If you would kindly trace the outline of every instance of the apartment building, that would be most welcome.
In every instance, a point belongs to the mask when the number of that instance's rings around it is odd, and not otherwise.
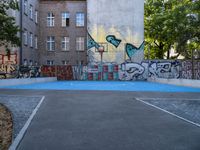
[[[20,48],[13,48],[12,53],[17,52],[19,60],[22,64],[25,60],[29,63],[34,63],[36,62],[41,65],[76,65],[100,62],[101,58],[98,52],[99,47],[104,48],[105,53],[103,53],[103,62],[118,63],[118,64],[123,63],[134,50],[134,47],[142,47],[144,39],[144,0],[124,0],[124,3],[121,3],[121,0],[111,0],[107,1],[103,0],[19,0],[20,8],[20,12],[10,12],[10,16],[14,14],[16,22],[20,27],[22,31],[19,35],[22,41],[22,44]],[[143,59],[143,49],[141,48],[131,59],[135,62],[141,62]]]
[[[38,45],[39,37],[39,0],[21,0],[20,3],[20,11],[21,15],[20,22],[21,20],[20,26],[22,31],[21,36],[22,43],[21,46],[20,52],[19,54],[21,62],[22,64],[25,60],[26,61],[29,63],[35,63],[39,61],[38,57],[39,49]]]
[[[86,1],[82,0],[70,1],[66,0],[62,1],[50,0],[40,0],[40,10],[39,8],[40,15],[39,20],[40,24],[39,33],[39,56],[40,64],[53,65],[68,65],[66,64],[75,65],[81,64],[85,65],[87,62],[87,46],[86,48],[87,34],[87,6]]]

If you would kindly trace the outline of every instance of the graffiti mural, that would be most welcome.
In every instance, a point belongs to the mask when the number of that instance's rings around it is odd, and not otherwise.
[[[120,44],[121,42],[121,40],[116,38],[114,35],[108,35],[106,38],[106,40],[117,48]]]
[[[102,63],[104,64],[98,63],[90,64],[86,66],[69,66],[71,65],[65,66],[42,66],[42,75],[46,77],[58,77],[58,80],[82,80],[99,81],[103,80],[104,81],[111,81],[120,80],[124,81],[139,80],[147,80],[147,78],[169,78],[167,79],[174,78],[186,78],[191,79],[192,77],[191,65],[192,65],[191,61],[185,61],[177,60],[173,61],[167,60],[156,60],[144,61],[141,63],[137,63],[130,61],[132,60],[127,60],[127,61],[121,64],[113,63]],[[195,72],[195,79],[200,79],[200,61],[197,61],[194,68]],[[185,71],[189,69],[189,73]]]
[[[73,72],[72,67],[71,65],[61,66],[49,66],[45,65],[41,67],[41,73],[43,77],[57,77],[58,80],[72,80],[73,78]]]
[[[126,44],[125,49],[127,54],[130,59],[134,56],[134,54],[138,52],[139,51],[143,51],[144,47],[144,43],[146,42],[143,42],[139,47],[138,49],[136,46],[135,46],[129,43]]]
[[[195,61],[192,63],[193,62],[189,60],[189,61],[187,60],[185,61],[183,61],[182,64],[182,78],[187,79],[192,79],[193,76],[194,78],[195,79],[200,79],[200,61]]]
[[[177,61],[166,62],[164,61],[165,62],[159,61],[151,61],[149,65],[149,75],[150,77],[165,78],[179,78],[180,76],[181,67],[181,63]]]
[[[149,77],[154,78],[180,78],[181,76],[181,62],[177,61],[158,61],[142,62],[141,64],[132,62],[130,61],[131,62],[126,62],[121,64],[120,75],[120,80],[145,80]]]
[[[101,46],[92,38],[92,36],[88,33],[87,45],[87,49],[90,49],[94,47],[97,49]]]
[[[145,71],[145,67],[140,64],[136,63],[128,62],[126,62],[122,64],[121,63],[120,79],[121,80],[134,80],[141,79],[139,80],[143,79],[143,75]]]
[[[17,64],[17,53],[8,55],[0,54],[0,64]]]

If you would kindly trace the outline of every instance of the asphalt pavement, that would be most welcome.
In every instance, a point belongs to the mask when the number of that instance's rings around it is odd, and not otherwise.
[[[184,121],[164,112],[144,104],[135,99],[138,98],[181,98],[196,99],[200,98],[200,93],[187,93],[137,92],[98,91],[59,91],[37,90],[15,90],[1,89],[0,93],[5,95],[46,96],[38,111],[32,121],[18,147],[17,150],[135,150],[200,150],[200,128],[194,125]]]

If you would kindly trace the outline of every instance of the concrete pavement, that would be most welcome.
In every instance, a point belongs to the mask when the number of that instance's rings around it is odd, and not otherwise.
[[[186,122],[154,108],[146,105],[134,99],[139,97],[148,98],[163,98],[200,98],[200,93],[166,93],[144,92],[136,92],[90,91],[49,91],[43,90],[39,91],[35,90],[4,90],[0,89],[0,94],[17,95],[36,95],[45,96],[45,99],[34,118],[21,142],[18,147],[18,150],[99,150],[178,150],[200,150],[200,145],[199,141],[200,137],[200,128]]]

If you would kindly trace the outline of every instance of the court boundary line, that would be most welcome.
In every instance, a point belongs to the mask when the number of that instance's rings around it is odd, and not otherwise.
[[[164,112],[173,116],[186,122],[194,125],[200,128],[200,124],[194,122],[184,118],[180,116],[166,110],[154,105],[149,103],[145,101],[140,99],[141,98],[135,98],[136,100],[145,104],[152,107]]]
[[[151,100],[191,100],[200,101],[200,98],[169,98],[171,97],[167,98],[169,97],[163,98],[164,97],[160,98],[150,98],[146,97],[142,98],[144,97],[140,97],[136,99],[138,99],[142,100],[140,99]]]
[[[12,97],[21,97],[34,98],[43,98],[45,96],[41,95],[18,95],[14,94],[16,95],[4,94],[0,94],[0,96],[4,96],[7,97],[5,96]]]
[[[9,148],[9,150],[16,150],[24,136],[29,126],[32,121],[38,110],[45,98],[45,96],[42,96],[41,100],[39,102],[35,108],[32,112],[30,116],[26,122],[23,127],[20,131],[17,136],[14,140]]]

